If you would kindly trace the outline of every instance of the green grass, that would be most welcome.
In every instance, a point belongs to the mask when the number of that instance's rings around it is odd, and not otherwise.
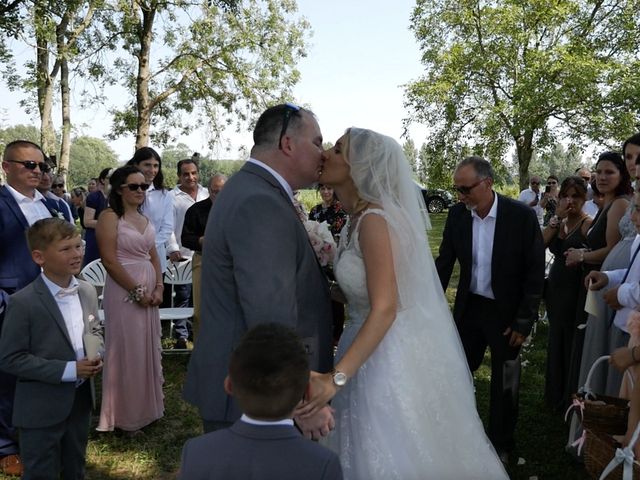
[[[87,455],[88,467],[87,480],[108,480],[143,479],[165,480],[174,479],[179,465],[181,448],[186,439],[202,433],[199,418],[195,409],[183,402],[180,395],[189,357],[182,355],[163,355],[165,406],[165,417],[145,429],[144,435],[132,438],[112,433],[99,433],[94,430],[97,419],[93,419]],[[524,367],[520,392],[520,415],[516,434],[518,447],[509,470],[511,478],[515,480],[527,480],[534,476],[540,479],[585,479],[587,475],[582,467],[574,464],[563,451],[568,429],[560,416],[551,413],[544,407],[543,400],[547,326],[542,322],[538,328],[534,338],[523,352]],[[490,371],[487,357],[485,363],[476,374],[478,408],[485,423],[488,409],[488,395]],[[433,227],[429,235],[430,244],[435,257],[446,217],[445,213],[431,216]],[[450,284],[457,285],[457,268]],[[455,292],[450,288],[447,295],[451,302]],[[524,465],[516,465],[519,456],[525,460]],[[10,478],[0,476],[2,480]]]

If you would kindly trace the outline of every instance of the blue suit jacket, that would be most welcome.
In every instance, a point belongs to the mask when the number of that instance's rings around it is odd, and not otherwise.
[[[5,186],[0,186],[0,289],[10,294],[14,293],[32,282],[40,274],[40,267],[33,262],[27,243],[25,233],[29,226],[27,221],[14,198]],[[43,202],[52,215],[58,216],[59,211],[66,220],[71,221],[67,213],[67,209],[56,200],[47,198]]]
[[[179,478],[183,480],[242,480],[300,480],[341,480],[343,476],[338,457],[335,453],[315,442],[306,439],[292,426],[281,425],[267,426],[256,426],[239,420],[229,428],[216,431],[188,440],[184,446]]]

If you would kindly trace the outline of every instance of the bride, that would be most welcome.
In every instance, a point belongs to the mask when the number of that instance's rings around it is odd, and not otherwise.
[[[339,453],[346,479],[428,479],[508,479],[507,474],[486,436],[476,409],[472,379],[459,338],[436,272],[426,236],[427,220],[418,187],[412,182],[409,166],[398,143],[390,138],[368,130],[350,128],[325,155],[320,181],[333,187],[350,217],[343,230],[334,269],[337,280],[348,301],[349,321],[340,340],[333,373],[314,373],[311,380],[313,396],[300,410],[300,414],[313,415],[331,400],[336,412],[336,428],[328,437],[328,445]]]

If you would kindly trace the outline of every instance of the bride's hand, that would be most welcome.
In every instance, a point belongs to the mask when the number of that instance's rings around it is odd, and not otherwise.
[[[309,400],[305,402],[296,410],[295,414],[303,418],[308,418],[316,414],[320,410],[327,405],[330,400],[334,397],[337,392],[337,388],[333,382],[332,373],[327,373],[323,374],[312,371],[310,377],[310,396]]]

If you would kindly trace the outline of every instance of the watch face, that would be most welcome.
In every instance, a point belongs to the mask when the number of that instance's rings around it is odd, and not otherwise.
[[[347,375],[341,372],[335,372],[333,376],[333,381],[335,385],[340,387],[345,385],[347,381]]]

